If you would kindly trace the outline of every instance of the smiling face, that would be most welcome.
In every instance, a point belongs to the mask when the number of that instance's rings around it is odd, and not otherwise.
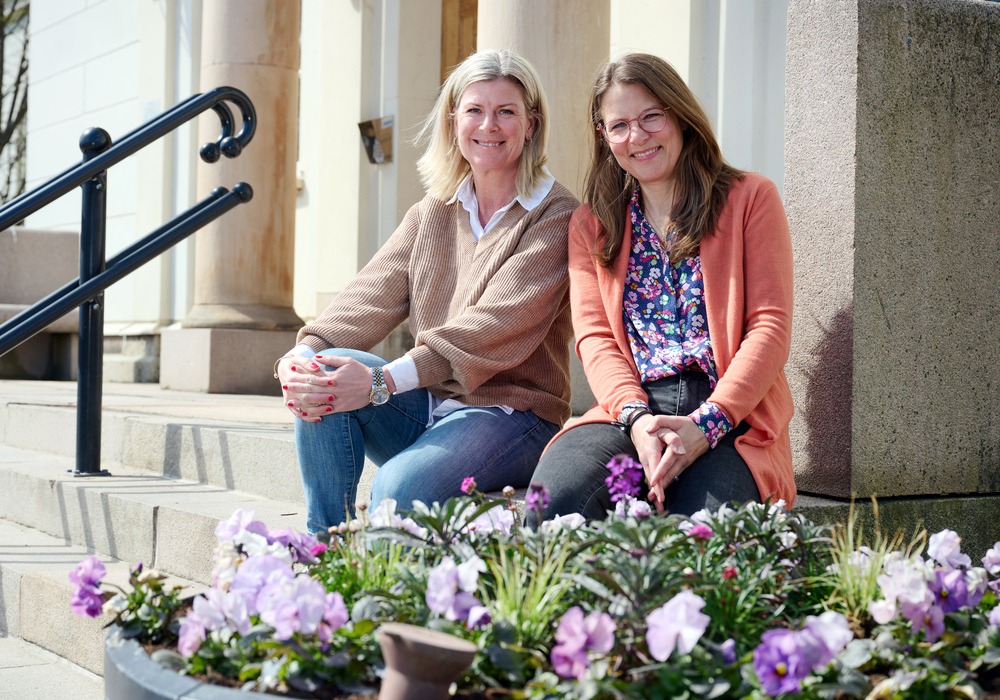
[[[673,189],[674,171],[683,146],[683,135],[679,122],[672,110],[666,109],[666,124],[656,133],[648,133],[641,128],[642,117],[652,110],[663,110],[663,106],[641,86],[629,83],[616,83],[606,91],[601,101],[600,113],[604,126],[630,120],[628,138],[620,143],[607,143],[619,165],[636,179],[644,190],[655,188]]]
[[[454,111],[454,130],[460,152],[472,169],[474,179],[478,180],[499,175],[515,178],[520,157],[527,139],[534,133],[534,119],[527,112],[521,87],[511,79],[502,79],[474,82],[465,89]]]

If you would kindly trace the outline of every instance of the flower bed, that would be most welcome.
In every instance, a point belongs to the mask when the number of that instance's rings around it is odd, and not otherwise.
[[[184,609],[179,591],[165,587],[161,575],[136,567],[127,590],[112,590],[102,583],[103,566],[91,556],[74,571],[73,609],[84,615],[112,611],[123,636],[167,647],[156,654],[159,661],[195,677],[222,676],[245,688],[323,698],[377,693],[384,668],[376,630],[387,621],[404,622],[450,633],[476,644],[475,659],[457,682],[457,692],[468,697],[567,698],[1000,698],[1000,542],[974,563],[951,530],[907,541],[878,535],[864,546],[852,521],[829,530],[773,504],[721,509],[686,518],[654,515],[633,494],[628,477],[632,464],[613,464],[619,508],[604,521],[587,523],[574,516],[558,518],[534,532],[517,526],[512,500],[488,500],[467,480],[463,487],[469,496],[400,513],[390,501],[333,533],[328,543],[291,531],[271,532],[247,510],[219,524],[212,587]],[[545,492],[535,487],[529,494],[530,507],[544,508]]]

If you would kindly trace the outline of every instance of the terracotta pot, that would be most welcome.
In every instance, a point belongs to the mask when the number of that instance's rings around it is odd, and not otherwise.
[[[378,700],[443,700],[447,698],[449,687],[471,663],[477,650],[475,644],[446,633],[403,623],[384,623],[379,629],[379,639],[386,667]]]

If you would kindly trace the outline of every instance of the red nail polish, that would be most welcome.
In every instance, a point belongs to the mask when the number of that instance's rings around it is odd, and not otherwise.
[[[289,367],[291,371],[298,371],[298,367],[295,365],[293,365]]]
[[[334,384],[333,380],[328,380],[327,384],[328,386],[332,386]]]
[[[311,366],[312,369],[319,369],[319,365],[312,363]]]
[[[302,416],[306,416],[309,414],[305,411],[302,411],[301,414]]]
[[[288,388],[288,385],[282,385],[282,389],[285,390],[289,389]]]
[[[330,407],[327,407],[327,412],[330,413],[334,410],[332,406],[328,406]]]
[[[328,397],[328,401],[334,401],[335,397],[331,395],[329,396]]]
[[[289,407],[294,407],[294,403],[292,401],[288,401],[286,405]]]

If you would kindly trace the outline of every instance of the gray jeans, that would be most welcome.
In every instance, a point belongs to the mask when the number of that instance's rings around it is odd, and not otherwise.
[[[547,449],[536,468],[531,480],[547,487],[552,500],[544,515],[546,519],[569,513],[580,513],[589,519],[601,519],[614,508],[605,480],[609,473],[606,464],[618,454],[627,454],[638,461],[638,456],[630,437],[614,425],[590,422],[570,429]],[[735,439],[750,427],[744,422],[734,428],[715,447],[700,457],[667,487],[665,505],[668,512],[689,515],[703,508],[717,509],[722,503],[760,501],[760,495],[747,464],[735,449]],[[644,386],[652,413],[660,415],[685,415],[697,409],[711,394],[708,377],[702,373],[685,371],[681,374],[652,382]],[[528,523],[533,526],[534,514],[528,513]]]

